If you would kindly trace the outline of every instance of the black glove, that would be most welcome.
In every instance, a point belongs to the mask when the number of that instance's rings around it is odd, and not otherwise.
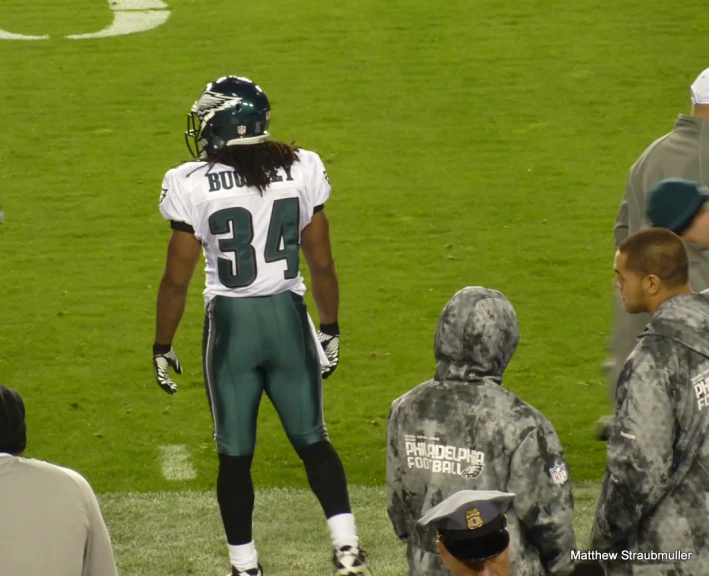
[[[321,324],[318,333],[318,338],[329,361],[329,366],[322,369],[322,378],[327,379],[335,370],[339,362],[339,346],[340,342],[339,331],[339,326],[337,322],[332,324]]]
[[[155,377],[158,384],[164,391],[171,395],[177,391],[177,385],[171,379],[168,374],[168,369],[171,365],[177,374],[182,374],[183,371],[180,362],[170,344],[166,345],[154,344],[153,349],[153,360]]]

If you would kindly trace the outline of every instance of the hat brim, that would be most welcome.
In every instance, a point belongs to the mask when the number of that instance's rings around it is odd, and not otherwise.
[[[508,547],[510,538],[507,529],[504,528],[496,532],[481,537],[464,539],[456,539],[446,538],[445,534],[441,534],[441,541],[449,552],[454,557],[464,562],[481,562],[497,556],[501,553]]]

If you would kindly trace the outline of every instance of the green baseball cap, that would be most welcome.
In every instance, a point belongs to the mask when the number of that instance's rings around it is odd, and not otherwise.
[[[703,205],[709,201],[709,190],[697,182],[676,178],[663,180],[655,185],[649,192],[646,214],[653,227],[665,228],[677,234],[681,234],[691,223],[694,217]]]

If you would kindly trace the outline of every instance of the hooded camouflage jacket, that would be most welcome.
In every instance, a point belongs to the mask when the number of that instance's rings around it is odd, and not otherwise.
[[[391,407],[388,424],[387,493],[389,517],[399,538],[406,541],[410,576],[447,576],[437,551],[435,530],[417,527],[416,523],[421,516],[451,494],[463,489],[496,490],[516,493],[516,497],[507,515],[510,537],[511,575],[569,574],[573,568],[570,553],[576,544],[572,525],[573,499],[564,453],[554,428],[542,414],[501,386],[502,375],[517,346],[519,331],[514,309],[500,292],[469,286],[457,293],[444,309],[436,330],[434,350],[438,366],[435,378],[418,386],[396,400]]]
[[[606,472],[592,532],[591,549],[619,554],[618,559],[623,561],[623,551],[637,553],[692,552],[690,561],[668,561],[652,566],[631,565],[628,561],[607,564],[608,574],[626,574],[696,576],[709,574],[709,297],[698,294],[688,294],[672,298],[659,307],[624,366],[618,382],[615,425],[608,443]]]

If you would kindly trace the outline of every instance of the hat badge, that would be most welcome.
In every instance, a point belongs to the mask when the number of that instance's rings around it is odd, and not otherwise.
[[[466,519],[468,527],[471,530],[477,529],[483,525],[483,521],[480,516],[480,512],[476,509],[471,509],[466,512]]]

